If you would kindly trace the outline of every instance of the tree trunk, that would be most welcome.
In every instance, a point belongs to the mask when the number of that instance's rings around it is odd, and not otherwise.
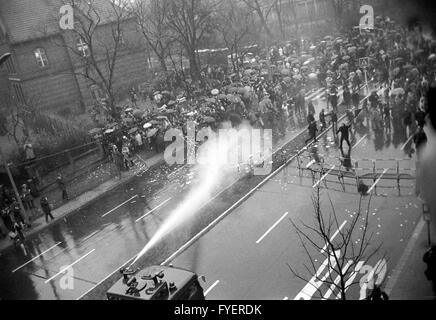
[[[158,57],[161,68],[164,73],[165,71],[166,73],[167,69],[165,58],[164,58],[160,56],[161,57]]]
[[[195,50],[189,50],[188,54],[190,67],[190,73],[192,81],[195,81],[200,79],[200,72],[198,64],[197,56],[196,55]]]

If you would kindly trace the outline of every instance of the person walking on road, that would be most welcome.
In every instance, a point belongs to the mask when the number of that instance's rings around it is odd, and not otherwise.
[[[51,212],[51,208],[47,197],[42,197],[40,201],[40,205],[45,215],[45,218],[47,223],[49,222],[49,218],[51,218],[51,220],[54,220],[54,218]]]
[[[314,142],[317,142],[316,136],[318,131],[317,124],[316,126],[316,121],[312,121],[309,125],[308,129],[309,133],[309,137],[305,142],[306,145],[309,141],[314,140]]]
[[[350,149],[351,148],[351,144],[349,140],[349,131],[351,127],[351,125],[346,125],[345,123],[337,130],[336,134],[337,134],[341,133],[340,146],[341,151],[343,148],[343,144],[344,140],[348,145]]]
[[[61,174],[59,174],[56,181],[59,188],[62,192],[62,199],[65,200],[69,200],[69,197],[66,189],[66,185],[64,180]]]
[[[337,128],[338,120],[337,113],[333,110],[329,113],[330,117],[330,122],[332,126],[333,132],[336,132]]]

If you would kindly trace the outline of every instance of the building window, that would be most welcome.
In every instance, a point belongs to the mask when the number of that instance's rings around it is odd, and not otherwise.
[[[90,55],[89,48],[88,44],[80,37],[77,41],[77,49],[83,57],[88,57]]]
[[[17,83],[14,83],[13,86],[15,94],[16,99],[20,102],[24,104],[25,102],[25,98],[21,85]]]
[[[36,59],[38,65],[42,68],[48,66],[48,59],[44,48],[38,48],[34,50],[35,59]]]

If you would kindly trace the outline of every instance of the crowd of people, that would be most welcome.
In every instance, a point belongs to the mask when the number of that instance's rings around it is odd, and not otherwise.
[[[120,172],[133,166],[132,155],[136,152],[147,149],[162,153],[169,142],[164,142],[164,134],[169,127],[179,129],[187,135],[187,121],[195,121],[197,131],[206,126],[216,131],[222,122],[229,122],[235,127],[245,121],[255,128],[272,129],[274,142],[284,136],[289,126],[308,125],[309,138],[306,142],[316,138],[318,130],[313,103],[306,100],[306,94],[312,89],[325,88],[327,100],[327,110],[323,109],[319,115],[319,124],[322,131],[331,123],[335,133],[342,132],[341,145],[344,141],[350,146],[348,135],[349,126],[337,128],[339,101],[345,105],[350,124],[357,130],[370,127],[378,135],[391,130],[402,132],[406,138],[413,135],[417,147],[421,148],[426,139],[423,130],[427,108],[425,96],[431,82],[435,81],[436,63],[436,42],[422,32],[422,28],[406,28],[387,18],[377,17],[374,30],[368,31],[355,28],[342,35],[328,35],[316,40],[298,40],[275,45],[249,61],[240,62],[240,69],[231,74],[225,73],[223,68],[207,66],[202,73],[201,85],[188,98],[163,88],[150,94],[154,105],[145,111],[136,108],[138,97],[134,89],[131,93],[132,105],[123,111],[120,119],[102,128],[94,128],[91,132],[102,144],[106,154],[116,165]],[[2,188],[0,201],[1,217],[8,231],[19,235],[22,229],[29,227],[24,220],[14,193],[9,188]],[[30,210],[36,208],[33,199],[39,196],[33,180],[22,187],[21,195],[24,206]],[[367,79],[374,79],[384,90],[382,95],[373,92],[360,109],[361,89]],[[53,219],[48,199],[42,197],[39,204],[48,219]],[[61,178],[58,183],[63,199],[68,199],[65,184]],[[367,67],[363,68],[360,62],[362,58],[369,58]],[[339,96],[339,88],[343,89],[342,97]]]

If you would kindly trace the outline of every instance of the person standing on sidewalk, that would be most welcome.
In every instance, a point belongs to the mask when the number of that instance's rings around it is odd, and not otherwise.
[[[61,174],[59,174],[56,181],[59,188],[62,192],[62,199],[65,200],[69,200],[69,197],[66,189],[66,185],[64,180]]]
[[[51,212],[51,207],[48,201],[48,198],[46,197],[41,197],[40,204],[41,208],[45,215],[46,222],[49,223],[48,218],[51,218],[51,220],[54,220],[54,218]]]
[[[115,147],[113,150],[112,154],[113,156],[114,162],[116,169],[118,178],[121,179],[122,175],[121,173],[124,167],[124,156],[119,152],[118,148]]]

